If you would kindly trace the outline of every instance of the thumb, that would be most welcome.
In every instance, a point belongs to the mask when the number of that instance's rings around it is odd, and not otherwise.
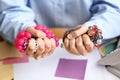
[[[68,39],[72,39],[77,37],[87,32],[88,28],[86,25],[78,25],[77,27],[72,29],[72,30],[67,36]]]
[[[29,32],[35,37],[43,38],[46,37],[46,34],[43,32],[34,28],[35,27],[29,27],[25,30]]]

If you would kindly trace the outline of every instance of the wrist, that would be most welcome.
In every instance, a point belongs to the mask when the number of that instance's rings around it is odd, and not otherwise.
[[[98,46],[99,48],[99,46],[102,42],[103,37],[102,34],[102,30],[98,29],[99,28],[95,25],[91,25],[93,26],[89,26],[88,29],[87,33],[91,40],[97,48]]]

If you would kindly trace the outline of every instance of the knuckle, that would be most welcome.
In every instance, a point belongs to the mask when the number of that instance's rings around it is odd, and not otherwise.
[[[51,48],[51,45],[46,45],[46,48],[49,49]]]
[[[33,51],[34,49],[34,48],[30,46],[29,45],[28,50]]]
[[[87,49],[91,52],[94,47],[94,45],[89,42],[87,43],[86,44]]]
[[[88,48],[89,46],[90,48],[91,44],[90,42],[86,42],[85,44]]]
[[[40,35],[38,31],[36,31],[35,34],[37,36],[39,36]]]
[[[53,48],[57,45],[56,44],[55,40],[52,40],[51,44],[51,48],[52,46]]]
[[[74,46],[70,46],[71,51],[72,49],[76,49],[75,48]]]
[[[74,36],[78,36],[78,35],[77,31],[73,31],[72,33]]]
[[[44,48],[44,46],[39,46],[38,48],[39,50],[43,50]]]
[[[51,48],[55,48],[56,46],[55,45],[51,45]]]
[[[83,44],[81,43],[76,44],[77,47],[83,47]]]

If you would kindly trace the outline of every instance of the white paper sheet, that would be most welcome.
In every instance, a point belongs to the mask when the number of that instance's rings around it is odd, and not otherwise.
[[[107,71],[106,70],[104,66],[101,66],[97,64],[97,61],[101,58],[99,53],[98,49],[96,49],[91,53],[88,55],[84,57],[83,56],[79,56],[73,55],[68,53],[65,49],[58,47],[52,55],[48,57],[38,60],[39,61],[32,59],[34,58],[30,58],[30,62],[29,63],[15,64],[14,65],[14,80],[73,80],[71,79],[65,78],[55,77],[55,74],[58,63],[60,58],[75,59],[88,59],[87,67],[86,69],[85,80],[119,80],[118,78]]]

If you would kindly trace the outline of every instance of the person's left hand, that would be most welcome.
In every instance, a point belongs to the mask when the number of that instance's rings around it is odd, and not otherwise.
[[[75,30],[74,30],[68,34],[67,35],[64,39],[64,46],[66,50],[70,53],[77,55],[85,55],[93,50],[94,46],[93,42],[91,41],[89,37],[86,33],[88,31],[88,27],[84,25],[78,25]]]
[[[33,27],[29,27],[28,26],[27,31],[31,33],[35,38],[33,38],[29,39],[27,48],[26,49],[26,53],[27,55],[32,57],[38,60],[38,59],[43,58],[52,54],[54,51],[56,47],[56,43],[54,39],[52,37],[51,39],[47,38],[45,33],[39,30],[37,30]],[[36,45],[37,42],[37,46]],[[37,49],[35,48],[37,47]]]
[[[56,47],[55,40],[53,38],[49,39],[46,37],[44,39],[38,38],[36,40],[33,38],[30,39],[28,45],[27,49],[26,50],[26,54],[29,56],[33,57],[38,60],[38,59],[43,58],[52,54]],[[37,46],[39,47],[36,49],[36,47],[34,46],[36,46],[35,42],[39,43],[38,44]]]

